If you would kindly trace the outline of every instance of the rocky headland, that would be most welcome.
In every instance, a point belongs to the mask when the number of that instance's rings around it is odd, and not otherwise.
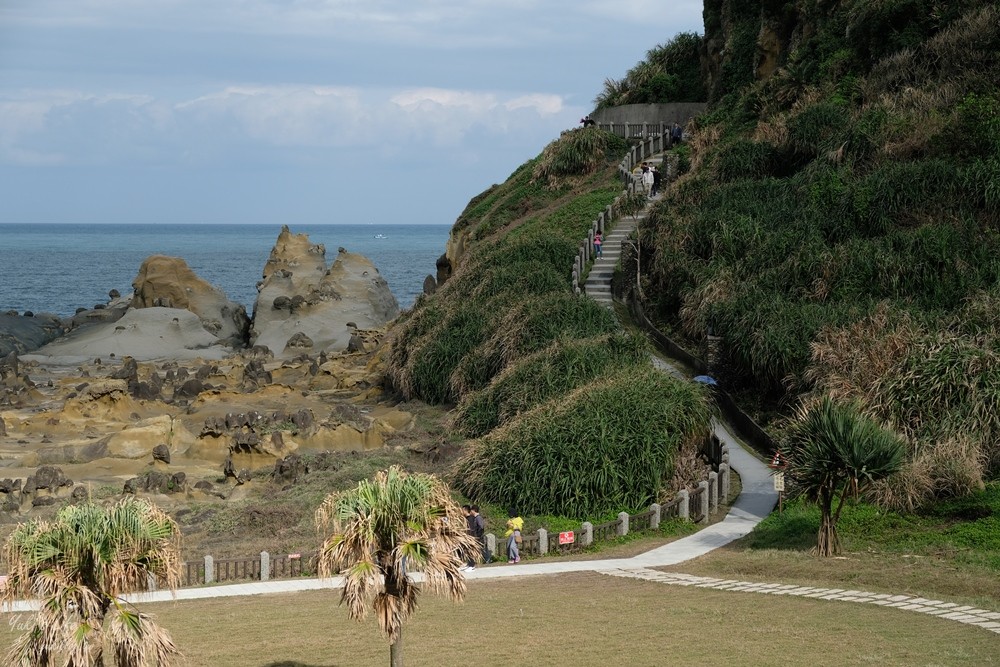
[[[382,448],[390,436],[413,428],[414,417],[383,397],[381,365],[376,353],[386,323],[396,316],[399,306],[371,261],[341,249],[332,266],[327,266],[324,248],[284,227],[265,267],[253,315],[194,273],[181,258],[150,256],[140,267],[130,296],[112,293],[110,302],[63,319],[49,315],[0,314],[0,446],[0,513],[8,522],[50,506],[96,494],[145,493],[165,496],[164,501],[216,500],[246,497],[252,480],[271,477],[293,482],[306,468],[304,456],[333,452],[358,452]]]

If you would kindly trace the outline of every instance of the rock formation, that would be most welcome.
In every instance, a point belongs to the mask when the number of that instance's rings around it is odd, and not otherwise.
[[[311,243],[305,234],[292,234],[286,225],[281,231],[264,269],[250,331],[251,344],[268,347],[278,358],[290,358],[305,352],[314,354],[326,350],[345,351],[356,328],[368,329],[379,326],[398,315],[398,305],[387,284],[373,264],[365,257],[340,249],[332,266],[327,269],[324,245]]]
[[[190,359],[196,357],[220,359],[233,351],[204,327],[202,320],[192,311],[174,308],[152,307],[129,310],[120,320],[77,329],[40,349],[28,358],[72,362],[77,362],[87,359],[132,356],[138,361],[156,359]]]
[[[240,347],[245,343],[249,322],[245,307],[229,300],[225,293],[197,276],[181,258],[154,255],[144,261],[133,283],[134,292],[132,308],[160,307],[188,309],[199,317],[204,328],[218,338],[230,345]]]
[[[57,316],[42,314],[27,316],[22,316],[12,311],[7,313],[0,314],[0,358],[5,357],[12,352],[22,354],[36,349],[63,334],[62,324]]]

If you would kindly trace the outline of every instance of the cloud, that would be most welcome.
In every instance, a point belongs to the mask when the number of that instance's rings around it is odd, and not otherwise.
[[[76,91],[26,91],[0,98],[0,161],[15,164],[50,164],[63,161],[79,164],[127,163],[135,159],[159,161],[213,161],[231,153],[275,155],[273,149],[286,150],[291,160],[294,151],[319,151],[337,148],[381,148],[389,144],[456,146],[473,131],[504,135],[540,126],[551,130],[555,117],[567,109],[564,99],[557,94],[459,90],[429,87],[384,89],[286,84],[282,85],[235,85],[175,103],[144,94],[95,94]]]

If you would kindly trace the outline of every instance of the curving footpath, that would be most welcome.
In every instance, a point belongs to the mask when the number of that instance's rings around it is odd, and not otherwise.
[[[729,447],[730,465],[740,476],[742,487],[740,495],[724,519],[689,536],[630,558],[581,561],[544,560],[511,566],[488,566],[464,573],[467,580],[480,580],[549,575],[572,572],[596,572],[612,576],[634,578],[673,585],[872,604],[933,615],[940,618],[978,626],[1000,635],[1000,613],[951,603],[908,596],[802,586],[791,584],[751,582],[717,579],[656,570],[651,568],[671,566],[699,557],[749,534],[756,525],[772,511],[777,502],[770,471],[765,464],[745,449],[724,423],[716,421],[713,425],[714,433]],[[127,596],[130,601],[142,603],[256,595],[340,588],[344,585],[341,577],[329,579],[301,579],[246,583],[143,593]],[[586,281],[586,293],[611,308],[610,281],[619,253],[604,249],[605,259],[596,261]],[[625,239],[638,221],[622,219],[607,238],[616,240]],[[679,377],[686,377],[679,369],[663,359],[653,357],[654,366]],[[30,611],[36,609],[36,602],[18,602],[3,607],[0,611]],[[645,218],[652,201],[637,219]]]

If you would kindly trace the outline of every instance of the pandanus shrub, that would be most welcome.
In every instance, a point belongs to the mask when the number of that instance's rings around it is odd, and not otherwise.
[[[901,437],[870,419],[859,414],[853,406],[834,402],[827,396],[814,405],[801,407],[789,431],[790,458],[789,475],[796,491],[819,506],[821,515],[816,551],[819,556],[833,556],[841,549],[836,526],[848,499],[855,499],[875,483],[899,470],[903,462],[905,445]]]

